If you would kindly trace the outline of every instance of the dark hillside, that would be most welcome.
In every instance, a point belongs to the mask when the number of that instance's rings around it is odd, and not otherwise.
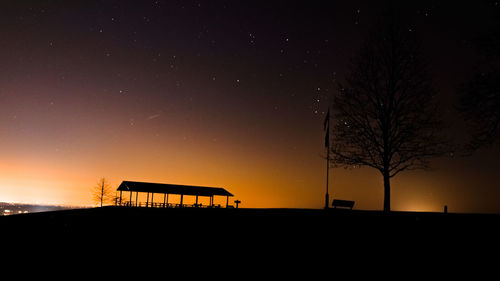
[[[37,213],[0,217],[0,226],[4,229],[10,229],[12,234],[35,233],[55,237],[92,237],[99,232],[126,240],[132,237],[140,238],[159,237],[187,240],[197,237],[197,239],[228,239],[233,240],[239,237],[252,237],[256,239],[275,236],[284,239],[292,239],[300,243],[302,238],[310,237],[341,236],[349,237],[359,236],[374,237],[399,232],[401,236],[410,235],[434,236],[449,235],[464,235],[468,232],[489,235],[497,233],[500,222],[500,215],[490,214],[456,214],[404,212],[394,212],[387,214],[376,211],[321,210],[303,209],[198,209],[192,208],[174,209],[110,207],[101,208],[79,209]]]

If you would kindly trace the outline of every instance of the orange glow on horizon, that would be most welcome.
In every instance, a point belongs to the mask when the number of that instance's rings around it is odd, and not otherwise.
[[[241,154],[237,155],[224,153],[224,146],[214,146],[210,153],[197,151],[183,158],[181,151],[166,151],[147,143],[142,146],[154,151],[157,157],[147,159],[152,153],[144,148],[137,148],[138,143],[134,143],[134,147],[130,147],[128,156],[104,157],[105,161],[96,160],[87,162],[80,162],[75,159],[66,159],[71,165],[50,164],[32,160],[10,165],[0,165],[0,191],[2,195],[0,201],[9,202],[87,206],[96,205],[92,200],[92,188],[100,177],[105,176],[115,189],[124,180],[223,187],[235,195],[229,202],[233,206],[235,200],[242,200],[242,208],[323,208],[324,193],[324,160],[316,156],[298,160],[286,154],[281,157],[270,157]],[[383,191],[379,172],[366,168],[352,170],[338,169],[331,169],[330,198],[339,198],[357,201],[354,209],[382,209]],[[432,197],[426,197],[427,191],[438,187],[422,189],[418,187],[431,184],[439,186],[439,181],[427,181],[419,180],[420,174],[409,174],[392,181],[392,210],[409,211],[441,211],[446,201]],[[225,205],[225,198],[216,199],[217,204]],[[171,195],[168,202],[175,203],[179,199]],[[217,161],[211,161],[211,155],[220,155]],[[185,202],[195,201],[192,197],[186,196]],[[140,195],[139,201],[146,201],[144,195]],[[157,196],[154,200],[158,202],[164,199]],[[237,151],[236,147],[229,147],[228,150]],[[165,159],[178,159],[174,163]],[[288,158],[286,162],[278,163],[284,158]],[[200,204],[205,199],[200,196]],[[455,208],[450,201],[451,208]]]
[[[241,208],[323,208],[325,188],[325,162],[320,156],[323,149],[322,132],[316,128],[308,128],[311,137],[303,138],[282,137],[293,135],[293,129],[287,128],[279,132],[269,131],[267,136],[251,137],[245,131],[232,135],[218,134],[225,136],[214,139],[215,132],[203,129],[197,133],[185,133],[183,128],[172,125],[168,133],[152,133],[148,127],[136,128],[114,128],[109,135],[103,134],[108,128],[100,124],[83,129],[85,134],[71,141],[69,145],[55,149],[53,144],[49,143],[44,146],[26,139],[22,142],[6,141],[11,149],[5,152],[4,159],[0,164],[0,201],[13,202],[92,206],[92,188],[101,177],[106,177],[115,189],[124,180],[223,187],[235,195],[230,202],[239,199]],[[404,211],[442,211],[444,205],[448,205],[450,211],[485,211],[476,205],[463,205],[471,196],[468,182],[456,177],[454,167],[437,162],[434,166],[439,172],[414,171],[402,173],[391,181],[392,199],[392,209]],[[355,169],[331,168],[330,173],[330,199],[337,198],[357,201],[354,209],[381,210],[383,201],[382,179],[378,171],[368,168]],[[483,178],[480,172],[470,169],[469,176],[477,182]],[[482,181],[482,185],[492,184]],[[490,207],[487,211],[496,211]]]

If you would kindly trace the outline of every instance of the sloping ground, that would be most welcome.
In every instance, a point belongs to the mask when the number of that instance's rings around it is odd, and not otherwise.
[[[457,230],[481,232],[496,231],[500,223],[500,215],[492,214],[454,214],[405,212],[393,212],[389,215],[375,211],[323,210],[299,209],[196,209],[192,208],[176,209],[111,207],[78,209],[17,215],[0,218],[0,226],[11,229],[12,233],[23,233],[37,231],[39,235],[87,236],[96,233],[106,233],[117,238],[161,236],[180,234],[184,235],[195,234],[217,234],[224,235],[232,233],[275,233],[279,235],[292,236],[301,234],[310,235],[328,233],[343,233],[354,234],[359,231],[379,232],[383,234],[398,230],[424,233],[433,232],[452,232]]]
[[[424,253],[427,258],[440,258],[456,251],[461,253],[498,248],[500,233],[500,215],[421,213],[394,212],[388,215],[381,212],[365,211],[287,209],[168,209],[105,207],[99,208],[48,212],[0,217],[3,241],[14,241],[20,245],[41,245],[50,250],[56,249],[73,254],[82,252],[103,253],[111,260],[151,258],[158,262],[173,257],[182,262],[195,260],[212,263],[242,263],[255,262],[255,257],[266,264],[286,260],[292,263],[299,260],[315,263],[321,263],[334,257],[343,259],[382,258],[387,254],[397,257]]]
[[[427,276],[443,273],[445,277],[451,272],[460,273],[464,269],[456,264],[472,264],[477,260],[487,259],[494,262],[498,250],[500,217],[496,215],[441,214],[431,213],[394,213],[387,215],[380,212],[360,211],[276,209],[155,209],[115,207],[98,208],[16,215],[0,218],[0,236],[3,243],[3,257],[19,256],[18,263],[24,265],[21,272],[18,265],[10,268],[21,274],[32,273],[64,274],[67,278],[90,274],[128,280],[134,278],[138,280],[162,278],[236,280],[240,279],[275,280],[299,279],[308,280],[332,279],[344,275],[353,277],[367,276],[371,278],[386,277],[391,273],[399,280],[418,273]],[[446,269],[442,266],[451,264],[452,269]]]

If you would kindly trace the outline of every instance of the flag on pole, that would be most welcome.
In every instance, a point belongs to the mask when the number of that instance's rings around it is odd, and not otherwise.
[[[329,148],[330,144],[330,139],[329,135],[330,129],[330,109],[328,109],[328,111],[324,121],[324,131],[326,131],[325,138],[325,147],[328,148]]]

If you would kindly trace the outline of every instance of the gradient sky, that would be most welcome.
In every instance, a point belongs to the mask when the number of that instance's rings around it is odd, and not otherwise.
[[[0,148],[3,156],[0,162],[0,201],[10,202],[93,205],[91,189],[101,177],[106,177],[116,188],[122,180],[128,180],[225,187],[246,207],[320,208],[324,205],[325,170],[322,123],[330,98],[335,92],[336,84],[348,74],[350,59],[356,52],[385,6],[384,1],[10,1],[0,3]],[[450,121],[450,132],[461,141],[465,131],[462,120],[455,113],[457,88],[479,69],[480,60],[469,41],[475,34],[488,28],[492,17],[500,8],[494,1],[459,1],[407,1],[401,12],[411,23],[409,27],[420,35],[423,51],[443,104],[443,112]],[[400,174],[392,182],[392,209],[438,211],[446,204],[451,212],[500,212],[500,190],[497,182],[500,165],[498,149],[484,149],[470,157],[454,157],[435,161],[432,171],[413,171]],[[383,201],[383,182],[377,171],[368,168],[352,169],[335,168],[331,170],[330,197],[355,200],[357,209],[381,209]]]

